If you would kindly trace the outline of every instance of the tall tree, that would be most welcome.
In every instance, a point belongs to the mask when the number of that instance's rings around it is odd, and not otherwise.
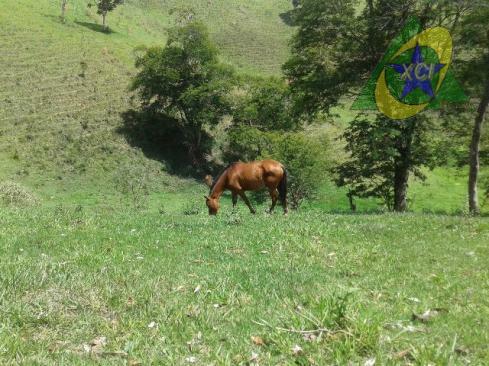
[[[183,137],[182,143],[187,149],[190,159],[196,167],[202,165],[204,154],[209,151],[211,141],[206,129],[220,122],[225,115],[230,112],[231,106],[228,95],[232,87],[234,80],[233,70],[219,62],[217,51],[210,41],[207,29],[201,24],[194,21],[182,27],[171,29],[166,47],[155,47],[148,49],[146,53],[137,60],[136,65],[139,70],[132,83],[132,90],[138,91],[142,101],[143,110],[159,114],[169,121],[175,121],[176,127]]]
[[[478,200],[478,194],[477,185],[480,166],[480,151],[482,128],[489,104],[489,0],[480,0],[471,2],[466,15],[461,21],[461,28],[460,45],[465,57],[461,61],[463,79],[467,88],[478,101],[469,150],[469,164],[468,193],[469,211],[473,214],[477,214],[480,210]]]
[[[298,26],[298,30],[292,41],[292,56],[284,66],[284,71],[290,82],[291,89],[295,96],[297,110],[310,118],[322,113],[329,113],[331,107],[338,105],[344,97],[351,96],[355,89],[362,86],[383,55],[393,37],[400,31],[409,16],[417,16],[421,21],[423,27],[442,24],[449,27],[457,21],[452,14],[453,2],[445,1],[436,2],[425,0],[368,0],[361,12],[356,11],[357,1],[337,1],[301,0],[301,6],[294,10],[294,22]],[[401,141],[408,143],[406,147],[400,146],[397,150],[398,155],[395,175],[390,176],[389,181],[393,191],[394,209],[403,212],[407,207],[406,202],[407,188],[410,172],[415,168],[412,153],[421,124],[408,121],[392,122],[393,126],[399,126],[398,133],[402,134]],[[371,127],[375,129],[374,133],[382,133],[383,125],[372,122]],[[378,117],[366,121],[377,121]],[[386,171],[384,176],[388,177],[390,173]],[[376,148],[383,149],[380,144]]]
[[[407,179],[406,175],[411,173],[424,181],[425,177],[420,168],[424,166],[433,167],[443,160],[439,149],[438,132],[434,123],[423,116],[416,116],[404,121],[392,120],[382,115],[378,114],[374,120],[365,115],[357,116],[343,134],[346,144],[345,148],[350,158],[335,169],[337,176],[337,185],[349,187],[348,195],[352,210],[354,210],[353,197],[378,197],[383,201],[389,210],[404,211],[407,206]]]

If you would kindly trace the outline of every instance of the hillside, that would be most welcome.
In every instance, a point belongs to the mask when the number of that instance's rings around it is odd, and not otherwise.
[[[59,19],[59,2],[51,0],[29,1],[4,0],[0,5],[1,82],[0,101],[0,179],[19,181],[47,196],[54,194],[86,192],[88,186],[98,192],[112,187],[107,184],[119,170],[129,166],[142,166],[157,184],[179,181],[165,173],[162,163],[147,159],[138,149],[131,147],[117,130],[121,123],[121,114],[133,105],[127,89],[134,67],[133,49],[140,45],[162,45],[165,41],[167,28],[175,25],[181,15],[189,13],[206,23],[214,40],[220,48],[223,60],[232,63],[241,71],[269,74],[278,72],[287,52],[287,39],[292,30],[283,23],[279,15],[289,7],[289,1],[237,1],[229,2],[192,0],[183,9],[177,1],[152,1],[136,0],[128,1],[108,16],[112,34],[101,33],[100,19],[94,8],[87,8],[87,1],[75,0],[68,2],[67,21],[63,25]]]

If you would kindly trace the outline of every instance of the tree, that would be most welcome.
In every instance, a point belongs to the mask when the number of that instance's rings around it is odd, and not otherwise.
[[[465,49],[465,56],[461,63],[463,70],[462,74],[465,81],[465,86],[477,97],[478,103],[476,111],[469,150],[469,166],[468,191],[469,211],[473,214],[479,214],[479,209],[477,184],[480,165],[480,151],[482,127],[489,104],[489,1],[483,0],[481,1],[475,1],[470,4],[468,14],[462,19],[461,23],[462,29],[460,38],[463,49]]]
[[[344,98],[353,96],[355,89],[362,86],[381,58],[391,40],[401,29],[409,16],[417,16],[420,20],[423,28],[432,24],[452,26],[459,21],[454,10],[457,2],[444,1],[436,2],[421,0],[368,0],[362,12],[356,12],[356,2],[351,0],[339,1],[302,0],[300,7],[294,9],[294,23],[298,26],[298,30],[292,41],[292,56],[284,66],[284,71],[290,82],[290,87],[295,99],[296,110],[301,111],[305,118],[311,119],[324,113],[330,113],[330,108],[339,104]],[[422,124],[405,121],[399,125],[396,133],[403,135],[397,141],[407,143],[410,148],[397,147],[396,152],[397,156],[396,175],[392,169],[378,170],[383,176],[384,181],[382,191],[385,191],[385,184],[390,185],[393,192],[393,208],[398,211],[404,211],[407,207],[406,202],[407,188],[410,172],[416,169],[417,159],[411,154],[416,150]],[[382,134],[384,127],[381,115],[363,121],[362,127],[367,128],[366,124],[371,123],[374,134]],[[359,162],[349,166],[351,174],[368,174],[364,169],[354,173],[351,169],[361,166]],[[367,135],[358,134],[364,141],[356,141],[367,146],[372,142]],[[370,148],[383,149],[383,145],[373,144]],[[352,149],[356,147],[347,141],[347,145]],[[361,185],[352,189],[358,193]],[[376,155],[379,151],[367,151]],[[357,153],[351,149],[352,156]],[[391,121],[392,125],[396,125],[396,121]]]
[[[346,141],[345,149],[349,154],[349,159],[334,169],[337,174],[336,182],[338,186],[349,186],[348,196],[353,210],[354,206],[353,201],[354,197],[376,197],[381,198],[389,210],[404,211],[407,207],[407,185],[408,181],[406,174],[412,173],[423,181],[425,177],[419,167],[423,166],[432,167],[440,163],[443,158],[439,153],[437,138],[438,132],[435,124],[428,119],[421,116],[416,116],[406,120],[393,121],[382,115],[376,115],[374,120],[369,119],[367,115],[359,115],[344,132],[343,137]]]
[[[64,22],[65,22],[65,17],[67,4],[68,0],[62,0],[61,3],[61,21]]]
[[[176,127],[183,137],[182,143],[186,148],[194,166],[202,166],[204,154],[210,151],[211,139],[206,130],[219,123],[226,114],[230,113],[231,104],[228,96],[234,82],[234,74],[231,68],[219,62],[217,51],[210,41],[206,28],[201,23],[193,22],[182,27],[178,27],[171,30],[165,48],[153,47],[148,49],[145,54],[137,59],[136,66],[139,70],[132,82],[132,90],[137,91],[142,101],[142,107],[146,112],[159,114],[176,123]]]
[[[106,20],[108,12],[112,11],[119,5],[124,3],[124,0],[97,0],[96,4],[97,6],[97,14],[102,15],[102,19],[103,25],[104,30],[108,30],[108,26]]]

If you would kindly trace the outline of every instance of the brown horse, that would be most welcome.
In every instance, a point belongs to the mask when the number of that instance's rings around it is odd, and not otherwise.
[[[213,184],[211,176],[207,176],[205,179],[210,186],[210,192],[209,196],[205,196],[210,215],[216,215],[219,209],[219,198],[226,189],[231,191],[233,207],[234,208],[237,202],[238,195],[242,198],[252,213],[257,213],[246,196],[244,191],[256,191],[266,187],[269,191],[272,200],[272,204],[268,212],[272,213],[278,199],[280,199],[285,215],[288,211],[286,198],[287,192],[287,173],[283,165],[276,161],[272,160],[263,160],[246,163],[242,162],[235,162],[226,167]]]

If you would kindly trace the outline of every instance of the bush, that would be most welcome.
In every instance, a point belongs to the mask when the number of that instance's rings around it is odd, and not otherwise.
[[[247,77],[245,81],[240,85],[240,93],[234,97],[235,103],[233,110],[233,124],[251,127],[255,127],[263,131],[290,131],[298,128],[300,123],[299,118],[294,118],[292,96],[288,87],[284,80],[276,78]]]
[[[34,205],[38,203],[38,198],[33,194],[20,185],[16,183],[12,182],[2,182],[0,185],[0,200],[4,205],[11,206],[21,207],[30,206]]]
[[[264,132],[254,128],[239,126],[230,131],[228,145],[224,155],[227,161],[247,161],[270,158],[281,162],[286,167],[288,174],[288,196],[291,207],[295,209],[299,207],[303,201],[314,197],[320,185],[325,179],[325,173],[330,169],[330,163],[328,159],[329,140],[323,136],[311,137],[300,132],[292,133]]]
[[[116,189],[125,196],[130,199],[135,209],[141,209],[146,207],[150,189],[149,187],[150,183],[150,179],[147,168],[141,165],[123,164],[118,168],[113,177],[113,181]]]

